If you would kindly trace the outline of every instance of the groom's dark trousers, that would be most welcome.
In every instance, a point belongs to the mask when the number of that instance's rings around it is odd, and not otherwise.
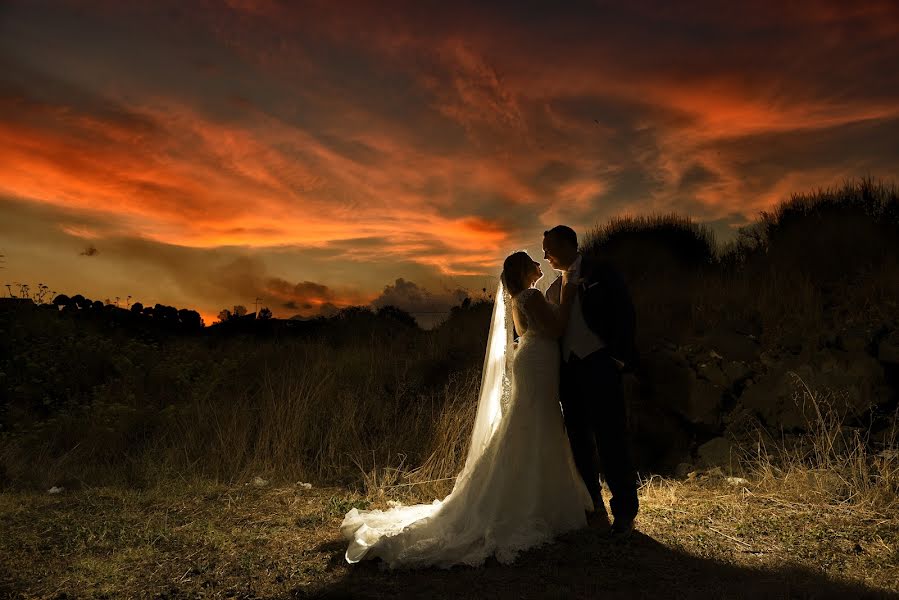
[[[637,478],[630,454],[621,374],[617,365],[606,350],[602,349],[582,358],[573,355],[562,363],[560,377],[560,394],[565,423],[576,465],[595,504],[601,503],[600,471],[611,492],[610,507],[615,520],[631,520],[638,512]],[[595,460],[594,449],[598,452],[599,463]],[[597,510],[603,510],[602,505],[597,505]]]

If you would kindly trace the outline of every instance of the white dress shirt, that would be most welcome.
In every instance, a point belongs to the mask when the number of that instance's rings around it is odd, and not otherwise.
[[[575,294],[568,323],[562,339],[562,352],[563,360],[568,361],[571,354],[575,355],[579,358],[583,358],[605,346],[603,342],[587,325],[582,312],[579,296]],[[581,268],[582,256],[579,252],[576,259],[568,269],[562,272],[562,283],[563,287],[569,281],[577,281],[581,275]]]

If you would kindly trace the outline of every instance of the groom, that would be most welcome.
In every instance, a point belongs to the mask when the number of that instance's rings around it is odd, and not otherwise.
[[[596,510],[589,518],[591,524],[608,524],[599,481],[600,470],[612,493],[610,505],[614,519],[611,529],[612,536],[625,537],[631,533],[638,510],[637,477],[629,454],[621,370],[634,359],[635,314],[631,298],[622,278],[610,264],[582,255],[578,250],[577,235],[570,227],[559,225],[545,232],[543,241],[544,257],[561,275],[547,290],[547,301],[560,303],[562,284],[575,283],[577,291],[568,325],[561,341],[562,358],[560,384],[560,395],[566,427],[577,468],[593,500]],[[594,449],[598,450],[599,464],[594,460]]]

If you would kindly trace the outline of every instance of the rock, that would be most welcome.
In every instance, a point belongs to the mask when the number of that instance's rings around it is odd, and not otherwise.
[[[725,359],[742,361],[748,363],[758,359],[761,350],[757,341],[753,337],[731,331],[715,331],[705,336],[701,341],[701,345],[714,351]]]
[[[659,406],[679,408],[687,405],[691,386],[692,372],[684,356],[679,353],[666,350],[662,350],[649,354],[641,359],[641,379],[650,391],[650,401]]]
[[[258,476],[253,479],[252,484],[253,486],[258,487],[263,487],[267,485],[268,485],[268,481]]]
[[[899,431],[893,427],[888,426],[871,434],[870,438],[870,442],[875,445],[881,447],[899,447]]]
[[[631,437],[634,463],[640,471],[670,471],[680,462],[690,457],[690,436],[676,416],[658,407],[648,407],[652,410],[642,411],[633,429]]]
[[[794,355],[798,355],[802,352],[806,345],[807,341],[805,332],[795,331],[790,331],[782,335],[780,341],[784,349],[789,353]]]
[[[725,477],[725,474],[721,467],[717,466],[712,468],[711,468],[706,471],[702,474],[702,478],[721,478]]]
[[[719,327],[722,329],[749,336],[757,336],[762,334],[762,317],[759,311],[743,306],[740,314],[732,314],[729,316],[725,316]]]
[[[726,375],[717,362],[712,362],[710,363],[704,363],[697,366],[696,371],[698,376],[722,388],[729,388],[731,384],[731,380]]]
[[[729,387],[735,383],[740,382],[748,377],[752,374],[752,370],[749,365],[742,361],[726,361],[722,367],[723,374],[729,382]]]
[[[785,368],[781,367],[775,371],[771,372],[755,381],[752,386],[745,388],[739,399],[743,406],[751,411],[763,420],[768,427],[805,430],[809,424],[805,413],[795,398],[796,378]],[[800,366],[797,370],[801,376],[810,377],[810,368]],[[807,415],[811,418],[811,410]]]
[[[899,364],[899,330],[897,330],[888,335],[879,342],[877,350],[877,357],[880,361],[890,363]]]
[[[689,473],[693,470],[693,465],[689,463],[685,462],[680,462],[675,468],[674,473],[675,477],[679,479],[683,479],[687,477]]]
[[[48,488],[48,493],[53,495],[62,493],[63,492],[65,488],[61,487],[54,486],[49,489]]]
[[[732,456],[733,452],[733,446],[731,442],[725,438],[721,437],[716,437],[699,446],[697,452],[700,464],[707,467],[728,467],[736,461],[736,457]]]
[[[878,405],[889,398],[889,390],[886,384],[882,367],[877,360],[862,352],[846,352],[830,349],[824,349],[798,357],[790,358],[779,364],[773,364],[765,375],[755,379],[753,385],[745,388],[739,398],[740,402],[760,417],[767,425],[792,430],[806,430],[817,415],[810,393],[820,400],[826,399],[837,414],[849,417],[859,416],[873,405]]]
[[[713,426],[719,424],[721,417],[721,411],[722,397],[725,391],[724,387],[702,379],[693,378],[686,404],[679,409],[682,415],[695,424]]]
[[[753,426],[756,422],[753,411],[738,403],[730,412],[723,416],[722,421],[726,426],[726,431],[732,433],[748,426]]]
[[[780,363],[780,358],[778,354],[774,352],[766,350],[760,353],[759,358],[760,363],[765,367],[768,368],[774,367]]]
[[[867,332],[859,328],[855,328],[850,331],[840,333],[836,338],[836,345],[838,349],[849,352],[865,352],[869,344],[870,335]]]
[[[725,479],[728,484],[735,486],[743,486],[748,484],[750,482],[746,479],[741,477],[730,477],[730,476]]]
[[[845,411],[848,416],[857,416],[866,411],[873,405],[878,405],[889,398],[889,390],[885,381],[883,368],[877,360],[864,352],[853,352],[823,351],[816,359],[819,370],[814,379],[815,386],[823,390],[831,390],[837,393],[843,405],[835,407],[840,411]]]

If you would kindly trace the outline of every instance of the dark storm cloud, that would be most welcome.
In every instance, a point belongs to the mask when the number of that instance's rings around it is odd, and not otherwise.
[[[689,192],[697,188],[714,182],[718,180],[718,176],[712,171],[701,164],[696,163],[681,174],[677,187],[678,192]]]

